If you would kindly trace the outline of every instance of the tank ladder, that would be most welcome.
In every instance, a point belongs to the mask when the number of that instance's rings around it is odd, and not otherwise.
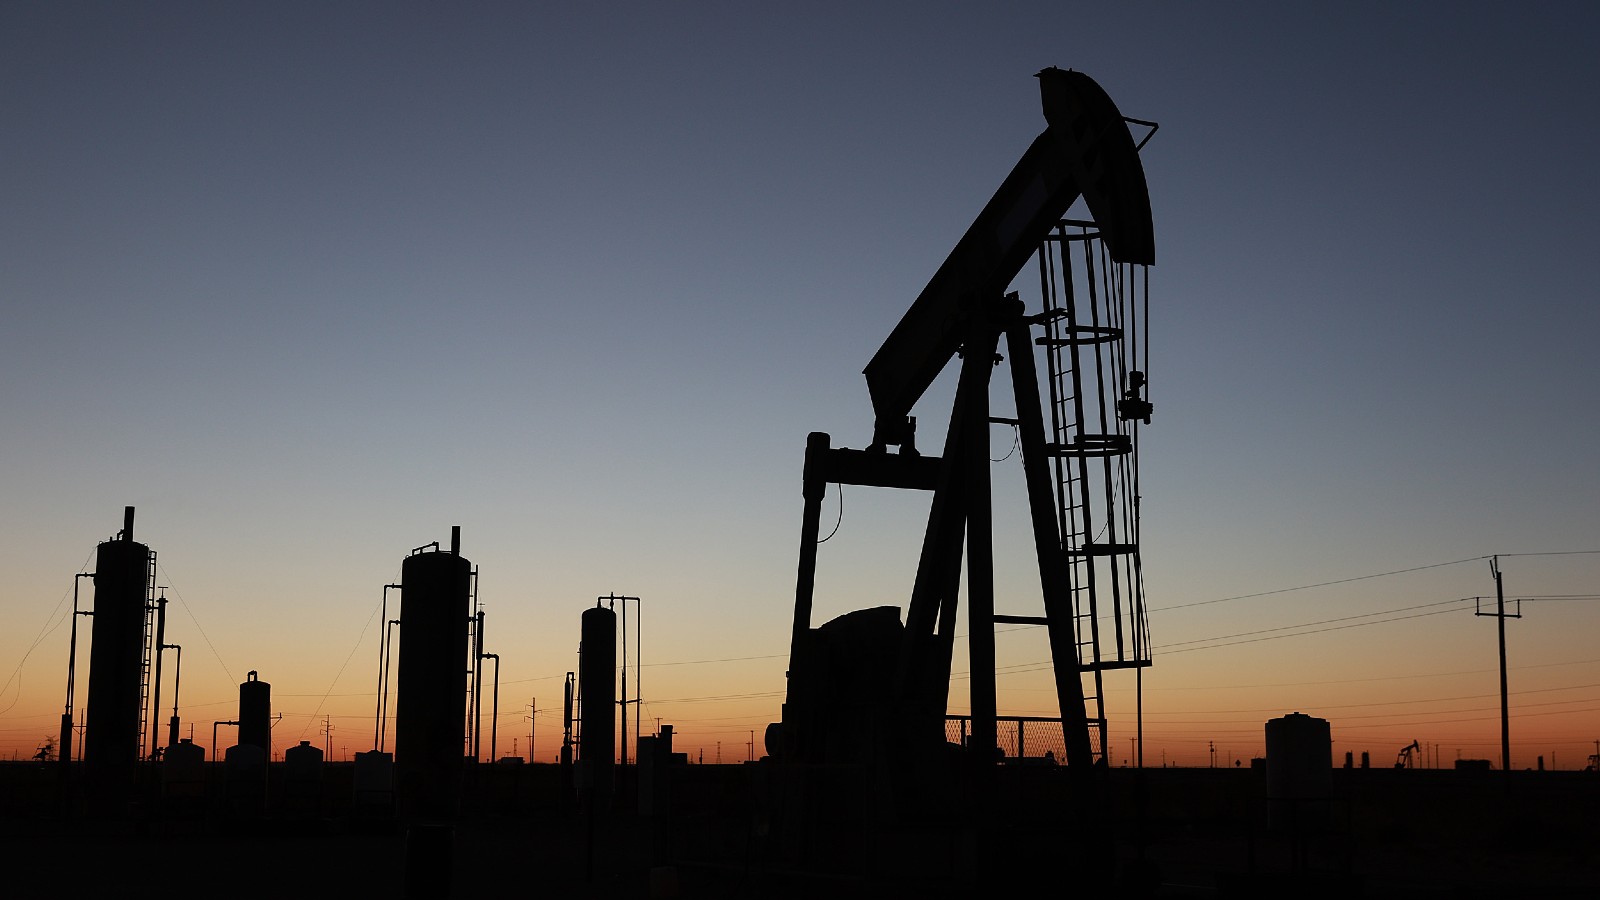
[[[479,668],[482,654],[482,624],[478,594],[477,568],[473,568],[471,576],[470,609],[467,628],[467,654],[468,663],[466,685],[465,708],[464,747],[463,754],[474,762],[478,762],[477,708],[481,684]]]
[[[1085,703],[1097,761],[1108,762],[1104,692],[1104,671],[1149,666],[1150,660],[1138,541],[1137,424],[1149,415],[1143,397],[1144,373],[1138,370],[1142,316],[1135,301],[1142,298],[1135,282],[1135,266],[1112,262],[1092,221],[1063,220],[1038,253],[1045,335],[1035,341],[1045,348],[1053,440],[1047,448],[1053,464],[1059,507],[1058,524],[1067,571],[1079,670],[1084,678]]]
[[[154,622],[157,608],[156,597],[157,563],[156,551],[151,550],[148,554],[146,569],[146,595],[143,601],[144,617],[142,636],[142,653],[140,675],[139,736],[139,759],[145,759],[147,752],[153,752],[154,746],[147,747],[149,718],[152,713],[149,707],[152,685]]]

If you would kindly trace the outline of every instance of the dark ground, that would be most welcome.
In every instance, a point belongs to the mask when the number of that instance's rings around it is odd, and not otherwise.
[[[996,801],[982,813],[962,802],[959,789],[914,786],[916,798],[893,818],[868,812],[885,793],[884,777],[818,769],[796,775],[759,765],[676,767],[670,820],[618,811],[595,822],[592,842],[583,820],[564,804],[556,766],[485,766],[470,774],[463,813],[455,824],[449,893],[459,898],[507,888],[529,896],[737,898],[1000,895],[1055,883],[1059,895],[1418,897],[1600,896],[1600,774],[1566,772],[1459,772],[1451,770],[1333,770],[1333,801],[1298,810],[1318,823],[1297,838],[1268,830],[1263,774],[1249,770],[1155,769],[1141,773],[1149,808],[1139,825],[1140,772],[1122,769],[1107,771],[1105,799],[1093,801],[1057,768],[997,769]],[[328,764],[317,795],[289,799],[274,766],[271,797],[262,811],[228,804],[219,770],[210,772],[205,796],[177,805],[154,796],[116,817],[62,812],[56,770],[37,763],[0,763],[0,896],[166,895],[220,891],[229,896],[404,896],[407,824],[389,815],[361,815],[352,807],[350,765]]]

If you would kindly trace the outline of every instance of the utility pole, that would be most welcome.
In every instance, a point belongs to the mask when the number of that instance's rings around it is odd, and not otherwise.
[[[334,728],[331,724],[329,717],[325,715],[324,722],[323,733],[325,737],[325,753],[324,758],[331,761],[331,738]]]
[[[753,762],[755,758],[754,755],[754,732],[752,728],[750,731],[750,739],[748,743],[748,760]]]
[[[1475,616],[1494,616],[1497,620],[1499,659],[1499,680],[1501,700],[1501,756],[1502,770],[1509,773],[1511,769],[1510,754],[1507,660],[1505,636],[1505,619],[1510,618],[1521,618],[1520,601],[1517,601],[1517,611],[1511,615],[1506,612],[1502,573],[1498,565],[1498,555],[1491,558],[1491,570],[1496,584],[1496,611],[1491,613],[1476,609]]]

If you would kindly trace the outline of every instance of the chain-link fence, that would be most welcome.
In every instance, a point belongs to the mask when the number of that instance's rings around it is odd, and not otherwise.
[[[1065,742],[1062,722],[1059,718],[1015,716],[996,718],[997,742],[1006,759],[1047,759],[1057,763],[1065,762]],[[948,742],[966,746],[971,733],[970,716],[946,716],[945,735]],[[1092,753],[1097,760],[1104,758],[1105,720],[1090,720],[1089,733]]]

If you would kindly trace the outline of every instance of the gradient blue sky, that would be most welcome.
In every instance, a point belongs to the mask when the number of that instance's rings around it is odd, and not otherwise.
[[[646,663],[762,658],[646,668],[646,700],[694,741],[743,743],[781,700],[807,431],[856,447],[870,439],[871,412],[860,370],[1043,123],[1033,73],[1050,64],[1087,71],[1129,115],[1162,123],[1144,155],[1157,228],[1150,369],[1156,418],[1144,436],[1144,565],[1158,653],[1147,703],[1171,711],[1175,757],[1233,721],[1240,741],[1259,740],[1259,721],[1294,708],[1329,716],[1396,713],[1401,731],[1433,699],[1493,693],[1493,625],[1469,613],[1162,657],[1161,645],[1491,593],[1486,562],[1163,613],[1166,607],[1493,554],[1600,549],[1593,253],[1600,129],[1599,16],[1589,4],[824,4],[8,3],[0,8],[0,485],[2,746],[33,747],[59,716],[66,645],[61,596],[129,503],[182,603],[170,628],[186,649],[186,720],[229,718],[234,684],[251,668],[275,684],[279,746],[318,735],[312,712],[342,715],[335,743],[370,730],[377,602],[408,550],[464,527],[464,553],[481,567],[489,646],[504,656],[504,702],[554,706],[575,651],[579,610],[609,591],[644,596]],[[821,555],[817,617],[904,600],[927,499],[847,490],[842,530]],[[1544,603],[1512,625],[1514,662],[1545,664],[1512,680],[1571,704],[1537,723],[1578,751],[1600,731],[1599,603]],[[1600,556],[1508,558],[1508,588],[1519,595],[1600,593]],[[1031,613],[1025,518],[1001,486],[1002,609]],[[1037,682],[1008,677],[1007,709],[1053,707]],[[1001,665],[1044,660],[1038,635],[1004,636]],[[929,436],[942,433],[950,386],[943,381],[917,411]],[[1372,732],[1374,750],[1422,735]],[[1416,684],[1411,710],[1379,707]]]

